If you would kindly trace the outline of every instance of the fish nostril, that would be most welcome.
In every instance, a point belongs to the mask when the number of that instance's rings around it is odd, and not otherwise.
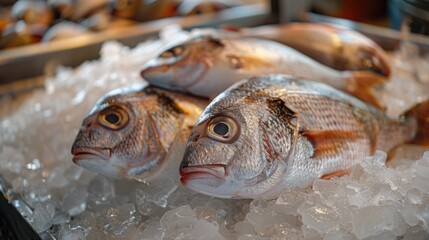
[[[197,142],[198,138],[199,138],[198,135],[195,135],[191,137],[190,141],[195,142]]]
[[[186,161],[182,161],[180,165],[180,169],[185,168],[189,166],[187,162]]]

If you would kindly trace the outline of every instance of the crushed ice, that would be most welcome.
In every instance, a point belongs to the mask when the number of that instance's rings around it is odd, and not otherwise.
[[[162,31],[160,40],[146,41],[132,50],[114,41],[103,44],[100,60],[86,62],[76,69],[61,67],[55,76],[47,79],[44,89],[34,91],[19,107],[0,119],[0,172],[2,187],[8,194],[11,202],[19,211],[45,239],[232,239],[247,240],[282,239],[395,239],[400,235],[405,239],[429,239],[429,152],[423,153],[427,149],[417,146],[409,145],[399,148],[389,167],[385,165],[387,153],[377,152],[375,156],[362,159],[361,164],[354,167],[349,175],[331,180],[317,180],[312,189],[298,190],[286,190],[275,200],[222,200],[198,194],[186,189],[174,181],[167,180],[154,185],[139,184],[109,179],[95,174],[72,164],[70,148],[81,122],[96,100],[112,89],[142,81],[139,74],[142,65],[157,53],[160,47],[172,41],[171,35],[175,36],[174,41],[182,40],[197,32],[189,33],[173,26]],[[416,102],[428,97],[429,89],[429,55],[421,56],[417,47],[405,42],[392,56],[393,78],[379,93],[392,115],[396,115]],[[11,100],[5,99],[6,104]]]

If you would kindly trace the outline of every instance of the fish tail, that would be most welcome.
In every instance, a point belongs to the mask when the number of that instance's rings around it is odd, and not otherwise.
[[[402,117],[406,119],[408,121],[414,121],[417,125],[417,129],[413,139],[412,142],[413,143],[428,145],[429,145],[429,99],[426,100],[416,105],[402,115]]]
[[[345,90],[351,94],[368,103],[380,109],[385,110],[385,106],[375,94],[374,92],[374,88],[387,81],[387,78],[370,72],[360,71],[354,72],[346,72],[349,74],[346,78],[346,83]]]

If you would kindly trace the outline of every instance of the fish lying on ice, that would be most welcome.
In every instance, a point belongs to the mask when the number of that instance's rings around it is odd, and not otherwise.
[[[381,111],[347,94],[320,83],[292,78],[285,75],[266,75],[239,82],[215,98],[204,111],[193,129],[188,141],[183,160],[180,167],[181,182],[189,188],[202,193],[223,198],[251,198],[275,196],[287,188],[301,188],[309,186],[315,179],[343,175],[352,166],[365,157],[374,154],[375,150],[388,151],[399,144],[429,137],[429,101],[422,103],[406,113],[399,119],[391,119]]]
[[[372,92],[373,87],[387,79],[369,72],[362,72],[338,71],[323,65],[291,48],[278,43],[267,40],[255,39],[219,39],[209,36],[199,36],[169,48],[146,65],[141,73],[142,77],[154,85],[165,88],[187,92],[200,96],[209,97],[214,97],[234,83],[246,78],[257,75],[277,73],[288,74],[328,84],[338,89],[346,91],[364,100],[377,106],[382,106]]]
[[[80,130],[72,147],[73,161],[78,165],[109,177],[130,179],[140,181],[152,180],[156,176],[168,174],[178,177],[178,170],[188,136],[192,127],[196,122],[200,114],[208,103],[206,99],[189,96],[179,93],[171,92],[147,85],[139,85],[115,90],[100,99],[82,123]]]
[[[338,70],[360,70],[371,71],[378,74],[389,76],[391,72],[389,61],[387,56],[383,49],[375,42],[363,35],[355,31],[334,26],[329,24],[311,23],[288,23],[290,24],[261,26],[252,28],[235,29],[242,37],[257,37],[272,40],[287,45],[324,64]]]

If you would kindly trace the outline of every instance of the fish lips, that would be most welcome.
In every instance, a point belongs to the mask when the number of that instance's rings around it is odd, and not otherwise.
[[[216,185],[220,185],[225,179],[226,175],[226,165],[222,164],[213,164],[209,165],[193,166],[180,167],[180,173],[181,177],[180,181],[186,186],[189,182],[198,180],[206,182],[206,184],[216,187]]]
[[[73,158],[73,162],[77,165],[79,161],[83,160],[100,159],[108,161],[111,157],[111,150],[108,148],[99,148],[79,147],[73,147],[71,152],[74,156]]]

